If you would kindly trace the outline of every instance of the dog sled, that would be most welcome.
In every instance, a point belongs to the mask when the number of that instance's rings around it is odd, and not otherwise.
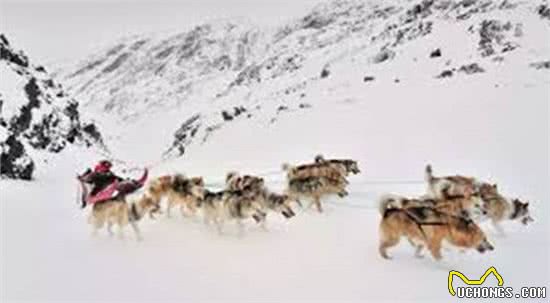
[[[134,192],[144,186],[145,183],[148,177],[148,171],[149,170],[145,169],[142,175],[139,179],[134,179],[116,180],[92,196],[91,191],[91,186],[85,182],[81,176],[77,177],[78,182],[79,181],[81,189],[81,196],[80,198],[82,205],[91,205],[102,202],[114,199],[114,198],[121,197]]]

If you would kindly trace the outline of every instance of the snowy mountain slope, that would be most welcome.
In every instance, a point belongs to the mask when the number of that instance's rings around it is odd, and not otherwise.
[[[0,130],[1,164],[0,174],[9,178],[24,179],[31,179],[40,151],[55,153],[62,151],[68,144],[75,144],[88,147],[94,144],[101,145],[101,136],[94,124],[81,121],[79,105],[77,101],[69,97],[61,86],[51,78],[43,66],[37,66],[32,64],[24,53],[13,48],[4,35],[0,33]]]
[[[489,73],[497,77],[504,70],[513,70],[517,67],[535,70],[538,65],[543,70],[549,60],[547,37],[550,32],[545,10],[546,2],[502,1],[335,1],[320,5],[302,18],[274,29],[260,29],[240,20],[201,25],[183,33],[159,37],[136,37],[124,40],[102,54],[95,55],[64,74],[70,90],[90,108],[104,116],[103,120],[113,132],[109,144],[121,152],[138,143],[143,133],[151,134],[151,159],[157,159],[162,152],[174,157],[204,142],[215,132],[227,124],[243,118],[257,119],[259,124],[276,122],[280,114],[296,110],[306,110],[319,103],[306,92],[313,90],[328,93],[351,82],[409,81],[450,81],[480,73]]]
[[[362,173],[350,178],[350,197],[328,198],[324,215],[308,210],[287,222],[275,215],[269,215],[269,232],[264,232],[249,221],[246,235],[238,238],[236,225],[228,225],[226,234],[219,237],[213,227],[203,226],[201,218],[161,217],[143,222],[144,242],[136,243],[128,229],[126,241],[110,238],[104,233],[93,239],[86,221],[87,213],[76,208],[72,183],[74,172],[88,165],[93,158],[72,157],[56,163],[56,172],[34,184],[0,183],[0,191],[6,194],[6,203],[0,203],[0,229],[3,248],[0,267],[4,271],[0,278],[5,301],[40,300],[58,301],[69,300],[136,302],[164,301],[223,302],[231,301],[246,302],[269,301],[275,302],[340,301],[443,302],[451,299],[447,289],[447,278],[449,270],[458,270],[470,277],[479,277],[489,266],[495,266],[504,278],[505,286],[550,286],[549,259],[549,177],[548,79],[544,71],[538,79],[526,69],[517,72],[496,88],[494,77],[488,73],[446,81],[418,83],[373,82],[370,86],[359,80],[330,95],[313,89],[306,92],[320,104],[306,111],[295,111],[280,117],[277,123],[262,128],[251,119],[238,120],[222,128],[202,145],[189,150],[185,157],[171,160],[153,168],[152,176],[176,172],[203,176],[210,189],[220,186],[228,170],[257,174],[266,174],[267,185],[273,190],[281,190],[284,173],[279,169],[282,162],[298,163],[311,160],[319,151],[331,157],[350,157],[359,160]],[[506,237],[498,236],[490,224],[482,224],[496,250],[483,256],[474,251],[463,254],[452,248],[444,250],[444,261],[435,263],[429,256],[419,260],[413,257],[413,250],[405,241],[392,251],[393,260],[383,260],[377,252],[379,216],[375,199],[385,192],[419,196],[425,192],[425,184],[399,184],[400,181],[422,180],[425,163],[431,163],[438,175],[461,173],[497,183],[504,194],[530,201],[535,222],[526,227],[514,222],[505,223]],[[128,152],[131,158],[137,158],[142,150],[135,148]],[[394,181],[398,184],[371,184],[378,181]],[[32,225],[27,224],[30,217],[35,218]],[[491,278],[487,285],[497,285]],[[529,78],[528,84],[518,80]]]

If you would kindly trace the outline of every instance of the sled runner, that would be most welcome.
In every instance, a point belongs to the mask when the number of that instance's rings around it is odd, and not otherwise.
[[[145,169],[143,174],[138,180],[129,179],[118,181],[120,180],[116,180],[112,183],[94,195],[90,194],[90,186],[84,182],[82,177],[78,177],[78,179],[82,189],[81,202],[85,205],[93,204],[109,200],[132,193],[142,187],[145,183],[147,179],[149,170]]]

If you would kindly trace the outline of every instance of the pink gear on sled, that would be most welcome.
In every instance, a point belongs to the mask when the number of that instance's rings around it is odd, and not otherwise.
[[[106,201],[114,198],[118,195],[122,195],[131,193],[142,187],[145,183],[147,179],[149,170],[145,169],[143,175],[137,180],[133,180],[115,181],[99,192],[93,196],[90,195],[88,186],[83,182],[79,179],[82,189],[82,195],[81,199],[85,202],[86,205],[93,204],[100,202]]]

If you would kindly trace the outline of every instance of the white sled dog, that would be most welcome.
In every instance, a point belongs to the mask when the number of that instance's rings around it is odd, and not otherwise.
[[[141,195],[131,194],[123,198],[118,198],[107,201],[94,204],[88,221],[93,227],[93,235],[97,235],[98,231],[105,226],[109,234],[113,236],[112,225],[118,225],[119,229],[119,237],[124,238],[124,228],[129,224],[131,225],[138,240],[142,240],[143,239],[137,223],[148,213],[153,218],[152,214],[158,211],[159,205],[150,196],[142,194]]]

